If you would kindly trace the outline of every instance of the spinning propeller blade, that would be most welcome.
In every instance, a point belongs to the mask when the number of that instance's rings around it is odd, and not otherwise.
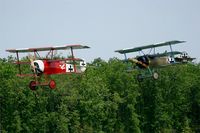
[[[30,60],[30,64],[31,68],[32,69],[34,74],[36,74],[36,68],[35,70],[36,66],[34,65],[34,61],[35,59],[32,55],[28,55],[28,59]]]

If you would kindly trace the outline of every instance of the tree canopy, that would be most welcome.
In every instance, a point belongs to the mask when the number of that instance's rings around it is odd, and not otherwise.
[[[139,133],[162,132],[166,133],[171,132],[182,132],[186,133],[195,132],[200,132],[200,64],[189,64],[163,68],[158,70],[160,77],[158,80],[146,79],[141,83],[136,80],[137,71],[127,73],[128,64],[125,63],[116,58],[111,58],[108,62],[104,61],[99,58],[90,63],[88,68],[84,74],[78,75],[53,75],[52,78],[56,80],[57,86],[55,90],[51,90],[47,87],[39,87],[35,92],[29,89],[28,84],[31,78],[20,78],[16,76],[17,71],[16,66],[12,64],[13,58],[9,57],[0,60],[0,132],[4,133],[9,132],[9,133],[28,132],[39,133],[37,132],[80,133]],[[23,71],[29,71],[30,67],[24,67]]]

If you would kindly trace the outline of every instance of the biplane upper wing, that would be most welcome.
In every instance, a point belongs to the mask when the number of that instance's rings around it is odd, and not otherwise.
[[[118,52],[122,54],[134,52],[140,51],[144,49],[147,49],[159,47],[170,45],[174,45],[179,43],[183,43],[186,41],[182,41],[174,40],[173,41],[169,41],[161,43],[153,44],[139,47],[131,48],[124,49],[120,50],[116,50],[115,52]]]
[[[152,48],[154,46],[152,45],[146,45],[148,46],[137,47],[133,48],[129,48],[120,50],[116,50],[115,52],[119,52],[121,54],[129,53],[134,52],[140,51],[144,49]]]
[[[158,47],[160,47],[169,45],[173,45],[186,42],[187,41],[183,41],[173,40],[174,41],[169,41],[161,43],[156,44],[155,43],[153,48]]]
[[[65,45],[63,46],[59,46],[47,47],[33,48],[26,48],[12,49],[8,49],[5,51],[13,53],[19,52],[20,53],[28,52],[41,51],[58,50],[62,50],[69,49],[73,48],[71,49],[80,49],[91,48],[89,46],[77,45]]]

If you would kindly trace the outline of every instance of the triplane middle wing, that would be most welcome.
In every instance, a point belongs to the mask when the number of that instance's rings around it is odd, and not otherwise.
[[[18,76],[22,77],[29,76],[34,77],[34,78],[33,82],[32,80],[29,85],[30,89],[35,90],[37,86],[48,86],[52,89],[56,88],[56,84],[54,80],[47,80],[49,79],[49,75],[58,74],[70,74],[74,73],[76,74],[83,73],[86,69],[86,64],[84,60],[79,58],[75,58],[74,54],[74,50],[79,49],[85,49],[90,48],[89,46],[79,45],[65,45],[63,46],[44,47],[36,48],[28,48],[10,49],[6,50],[7,52],[16,53],[17,59],[17,61],[15,62],[18,66],[19,73]],[[69,57],[65,58],[60,58],[56,59],[55,51],[57,51],[58,50],[69,50],[71,51],[71,55]],[[22,74],[21,64],[30,64],[33,74]],[[26,52],[32,53],[34,54],[28,56],[30,61],[26,62],[27,61],[20,61],[19,54],[20,53],[28,53]],[[39,53],[39,52],[43,51],[47,51],[46,57],[41,57]],[[45,82],[41,82],[38,80],[43,74],[44,76],[46,81]]]
[[[167,41],[167,42],[153,44],[139,47],[124,49],[114,51],[117,52],[121,54],[124,54],[126,62],[127,61],[129,61],[136,64],[138,70],[139,69],[145,70],[149,71],[147,72],[142,73],[137,76],[138,81],[142,81],[145,77],[153,77],[154,79],[158,79],[158,75],[159,76],[157,72],[155,72],[155,68],[172,65],[179,64],[187,63],[195,59],[188,56],[189,55],[185,52],[173,51],[172,46],[180,43],[184,43],[186,41],[182,41],[175,40],[171,41]],[[156,53],[156,52],[155,48],[159,47],[163,47],[164,46],[169,46],[170,48],[170,52],[164,51],[166,52],[160,53]],[[140,55],[135,57],[136,58],[127,58],[127,53],[131,53],[133,52],[139,52]],[[150,50],[148,54],[145,54],[144,49],[148,49]],[[152,52],[153,49],[153,54]],[[141,54],[142,52],[142,56]]]

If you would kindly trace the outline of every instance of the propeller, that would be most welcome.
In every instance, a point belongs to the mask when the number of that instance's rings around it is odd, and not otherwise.
[[[36,73],[36,68],[35,70],[36,66],[34,64],[35,57],[29,54],[28,57],[28,58],[30,61],[31,70],[32,70],[35,75]]]
[[[134,58],[128,58],[129,61],[136,64],[137,65],[141,66],[142,67],[147,68],[148,66],[148,64],[146,64],[139,60]]]
[[[138,63],[139,61],[137,59],[133,58],[129,58],[128,60],[134,62],[134,63]]]

